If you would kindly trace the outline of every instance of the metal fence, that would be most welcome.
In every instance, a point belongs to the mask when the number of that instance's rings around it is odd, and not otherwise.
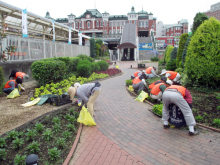
[[[8,61],[20,61],[29,60],[29,61],[33,60],[37,60],[45,58],[58,57],[68,57],[66,56],[72,57],[76,56],[80,54],[85,54],[89,56],[90,54],[90,47],[86,46],[82,46],[74,44],[70,44],[58,42],[49,41],[45,40],[30,38],[23,38],[19,36],[14,36],[8,35],[7,37],[2,40],[2,51],[3,49],[4,51],[7,46],[15,46],[15,52],[11,54],[7,57]]]

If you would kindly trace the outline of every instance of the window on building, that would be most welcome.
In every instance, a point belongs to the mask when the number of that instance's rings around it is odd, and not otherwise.
[[[143,20],[142,23],[142,27],[145,27],[145,24]]]
[[[119,30],[118,28],[118,35],[120,31]]]
[[[171,33],[171,36],[173,36],[173,33]]]
[[[110,29],[109,34],[111,34],[111,30]]]
[[[169,36],[169,34],[166,35]]]
[[[176,29],[177,31],[177,26]]]
[[[109,22],[109,27],[111,27],[111,24],[113,23]]]
[[[107,35],[107,31],[105,29],[105,35]]]
[[[167,29],[167,32],[169,32],[169,29]]]
[[[79,28],[81,28],[81,22],[79,22]]]
[[[113,27],[115,27],[115,22],[113,22]]]
[[[178,30],[180,30],[180,27],[178,27]]]
[[[171,28],[171,31],[173,31],[173,28]]]
[[[100,27],[104,26],[103,25],[103,22],[101,20],[100,22]]]
[[[99,27],[99,21],[97,21],[97,27]]]
[[[107,23],[108,22],[104,21],[104,25],[106,28]]]
[[[134,19],[134,23],[136,26],[136,21]]]
[[[114,36],[115,34],[115,28],[114,30]]]
[[[147,19],[146,22],[146,27],[149,27],[149,24]]]
[[[139,21],[139,27],[141,27],[141,21]]]
[[[77,27],[75,28],[78,28],[78,24],[77,21],[75,26]]]
[[[172,41],[172,39],[167,39],[167,44],[172,44],[173,39]]]
[[[90,22],[88,22],[87,25],[88,28],[90,28]]]

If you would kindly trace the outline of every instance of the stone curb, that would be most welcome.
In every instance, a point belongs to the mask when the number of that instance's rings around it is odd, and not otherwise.
[[[198,123],[195,124],[201,127],[205,127],[204,128],[217,132],[220,132],[220,129],[215,128],[211,127]],[[131,95],[136,96],[138,95],[134,92],[128,90],[128,87],[126,87],[127,90]],[[153,106],[155,105],[146,100],[143,101],[145,102]],[[150,111],[155,115],[159,117],[161,116],[154,114],[152,110],[148,110]]]

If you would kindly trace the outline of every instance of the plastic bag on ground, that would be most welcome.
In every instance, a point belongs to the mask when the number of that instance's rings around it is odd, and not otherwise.
[[[81,123],[87,126],[89,126],[96,125],[96,124],[89,112],[85,107],[86,106],[83,106],[81,111],[80,112],[79,116],[77,120],[77,122]]]
[[[37,98],[32,101],[28,102],[24,104],[20,104],[22,105],[20,106],[27,107],[37,104],[41,99],[42,98]]]
[[[14,98],[20,96],[19,92],[17,88],[15,88],[8,96],[7,94],[7,98]]]
[[[143,102],[145,99],[146,98],[148,97],[148,93],[147,93],[142,90],[141,92],[135,100],[141,102]]]
[[[130,91],[134,91],[133,87],[130,85],[129,86],[128,90]]]
[[[119,66],[117,65],[114,67],[117,69],[119,69]]]

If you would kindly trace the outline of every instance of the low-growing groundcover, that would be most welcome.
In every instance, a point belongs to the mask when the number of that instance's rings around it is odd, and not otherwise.
[[[8,164],[15,165],[18,161],[17,165],[25,165],[25,160],[27,156],[31,154],[35,154],[39,156],[39,164],[46,165],[51,165],[62,164],[65,160],[71,148],[76,136],[79,125],[76,121],[80,113],[74,110],[78,107],[74,107],[70,109],[59,110],[56,114],[52,114],[45,116],[38,121],[37,122],[33,122],[27,126],[19,129],[19,131],[14,130],[7,133],[7,137],[0,137],[0,164],[3,165],[10,165]]]

